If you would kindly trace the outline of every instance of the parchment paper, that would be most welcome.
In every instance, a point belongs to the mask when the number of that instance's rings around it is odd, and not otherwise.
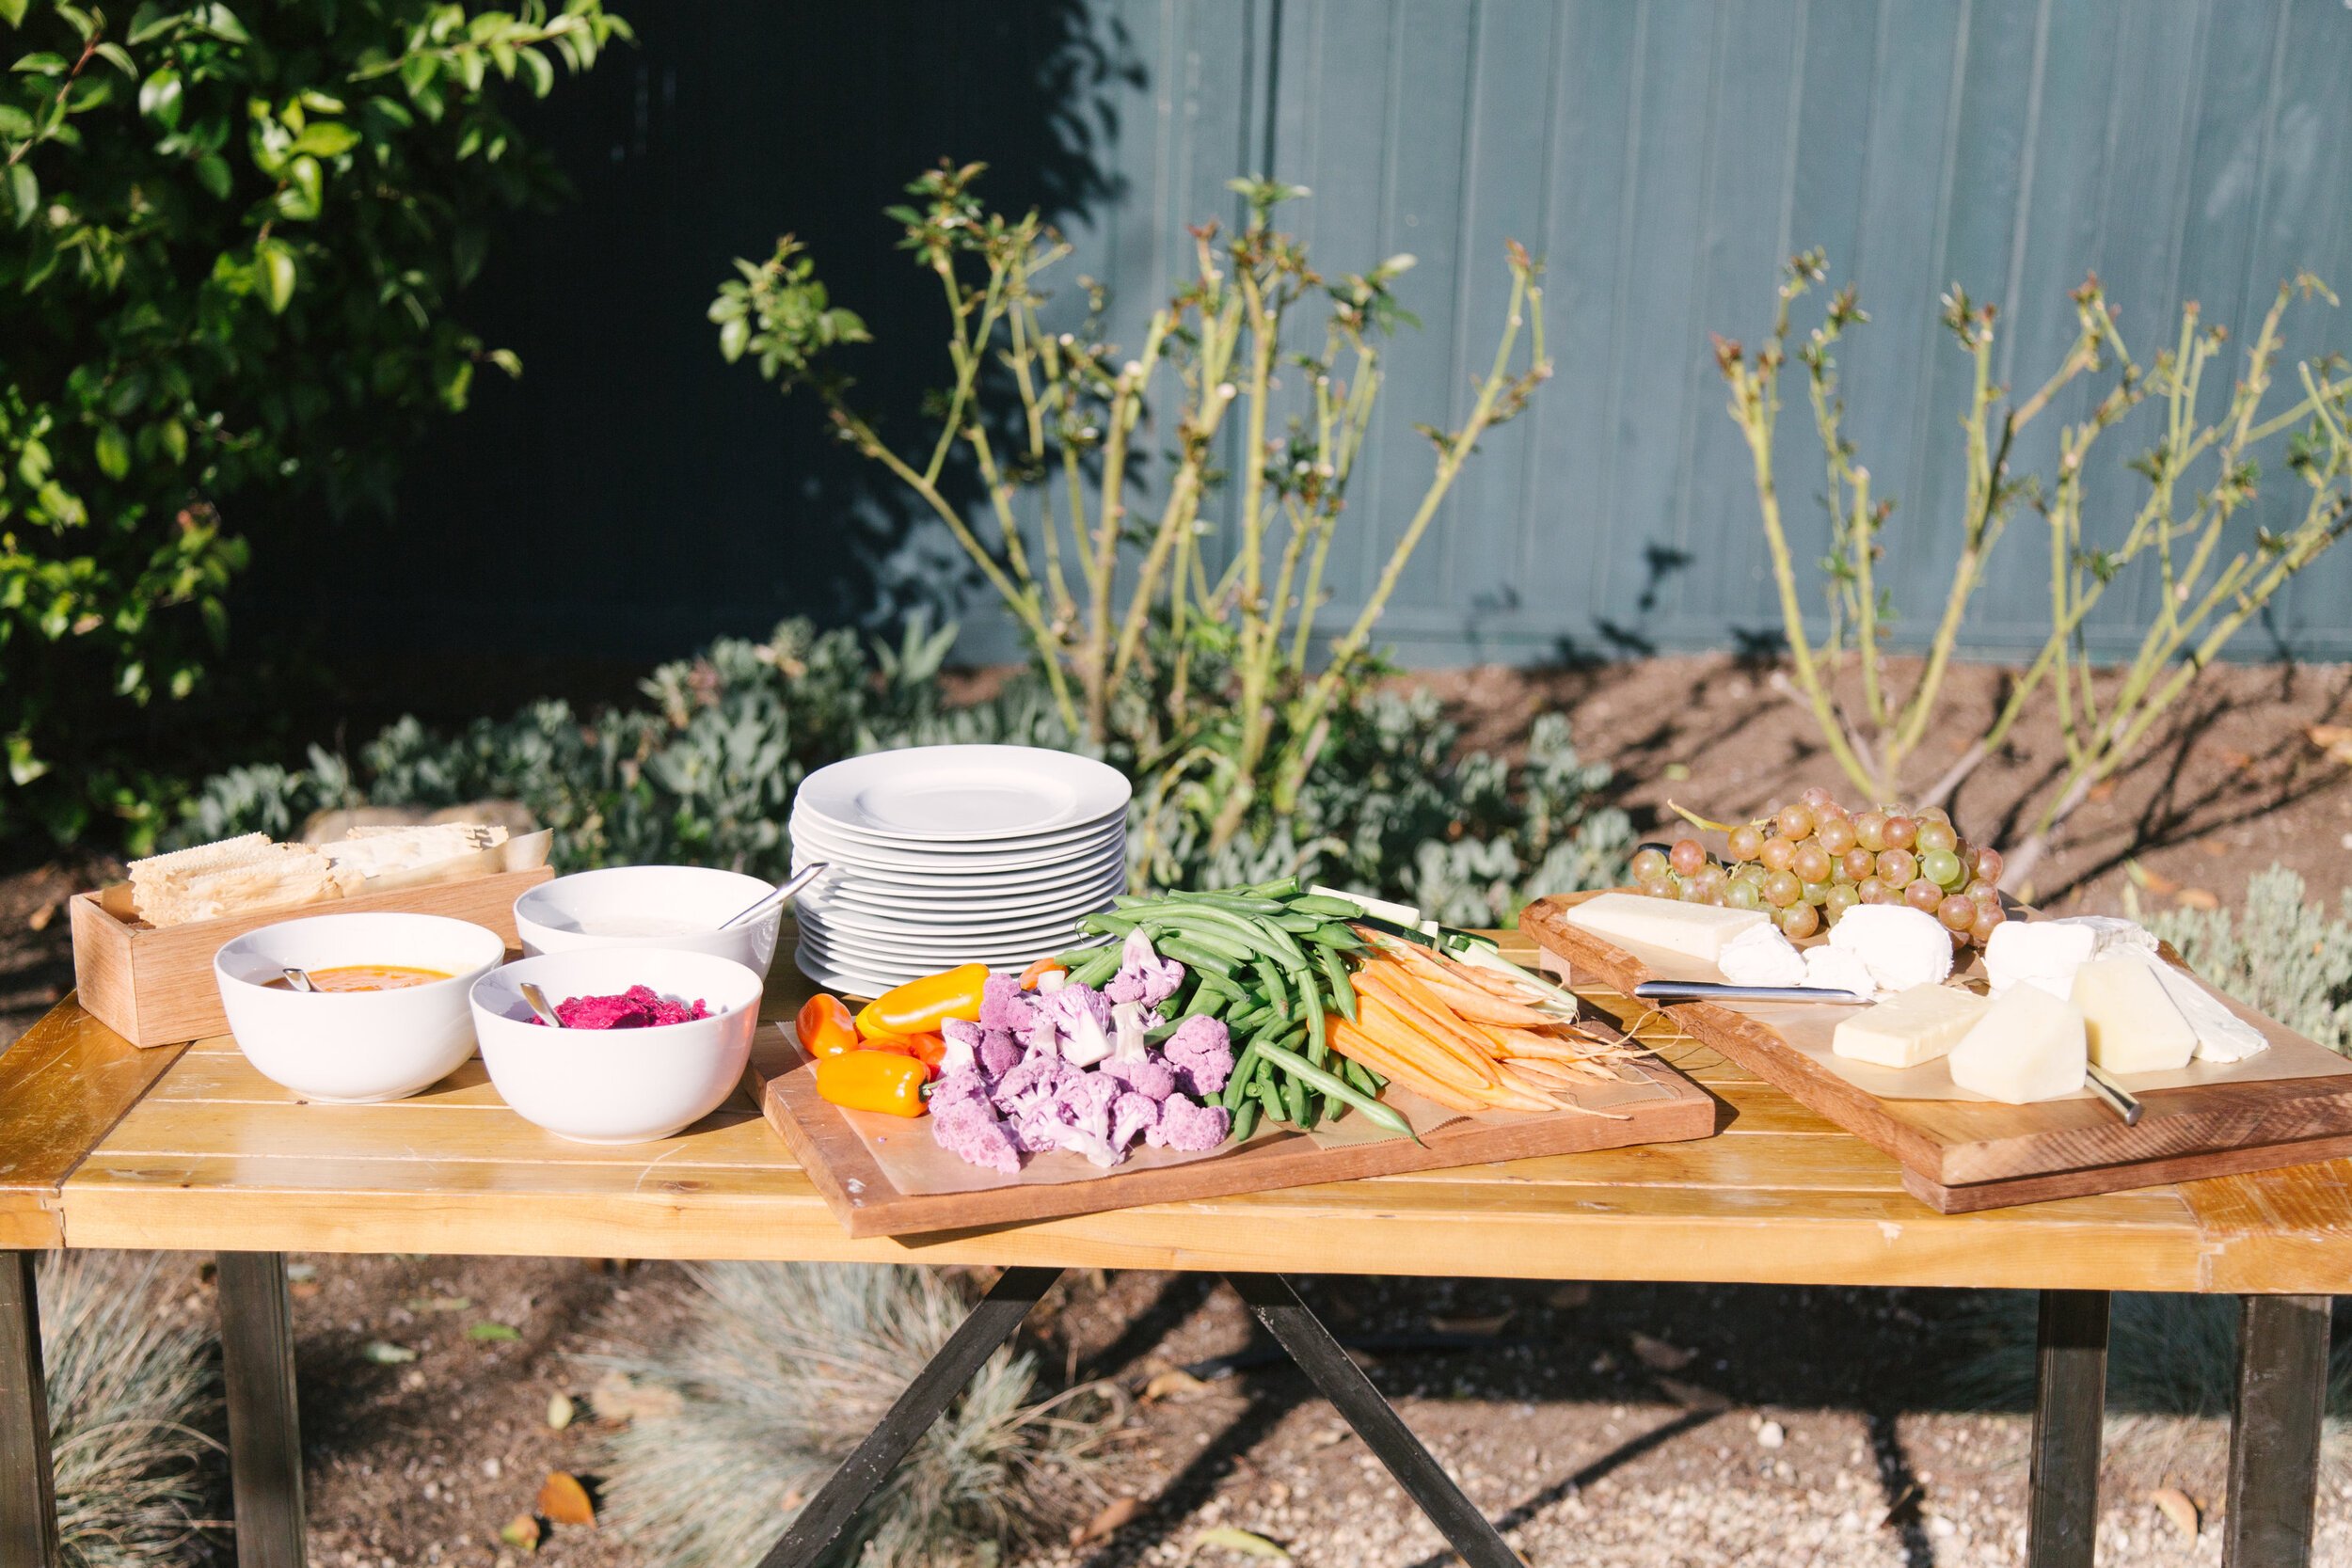
[[[1990,1099],[1953,1083],[1946,1057],[1906,1069],[1888,1069],[1837,1055],[1831,1046],[1837,1023],[1864,1010],[1860,1006],[1767,1002],[1712,1002],[1771,1026],[1790,1046],[1846,1081],[1883,1098],[1990,1102]],[[2134,1094],[2180,1087],[2352,1074],[2352,1061],[2300,1037],[2226,996],[2184,969],[2233,1014],[2263,1033],[2271,1048],[2243,1061],[2223,1063],[2194,1061],[2185,1069],[2112,1076]],[[1613,936],[1603,939],[1637,958],[1657,979],[1720,982],[1724,978],[1714,964]],[[1958,972],[1970,990],[1984,991],[1981,965],[1972,954],[1969,963]],[[2087,1087],[2060,1099],[2091,1099]],[[1817,937],[1798,945],[1805,948],[1826,940]]]
[[[1073,1151],[1057,1150],[1025,1156],[1020,1173],[1010,1175],[971,1164],[935,1142],[928,1117],[908,1119],[876,1113],[840,1111],[898,1192],[909,1196],[938,1196],[1031,1185],[1060,1184],[1225,1157],[1280,1139],[1309,1137],[1320,1148],[1348,1147],[1403,1136],[1378,1126],[1359,1111],[1305,1134],[1263,1125],[1246,1141],[1198,1153],[1155,1148],[1138,1141],[1122,1163],[1104,1169]],[[1646,1077],[1629,1081],[1576,1086],[1575,1102],[1590,1110],[1612,1111],[1635,1102],[1673,1098],[1667,1089]],[[1402,1113],[1421,1138],[1470,1117],[1392,1084],[1382,1093],[1382,1102]],[[1561,1113],[1494,1111],[1478,1113],[1479,1121],[1506,1124]],[[789,1024],[776,1024],[797,1062],[805,1062]]]

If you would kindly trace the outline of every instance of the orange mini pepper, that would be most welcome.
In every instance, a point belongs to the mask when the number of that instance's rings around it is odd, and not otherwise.
[[[1033,961],[1019,976],[1019,983],[1023,990],[1034,990],[1045,974],[1057,973],[1067,974],[1067,968],[1057,958],[1045,957]]]
[[[815,1068],[818,1091],[823,1100],[846,1108],[915,1118],[925,1114],[924,1090],[931,1070],[914,1057],[896,1052],[860,1049],[819,1059]]]
[[[936,1078],[944,1062],[946,1047],[942,1034],[927,1032],[890,1041],[889,1044],[904,1051],[925,1064]]]
[[[859,1012],[854,1022],[861,1037],[900,1037],[937,1030],[947,1020],[977,1021],[989,971],[984,964],[974,962],[912,981],[884,993]]]
[[[813,1057],[820,1058],[841,1054],[857,1047],[859,1038],[853,1019],[846,1005],[831,994],[818,993],[805,1002],[796,1017],[796,1035],[801,1045]]]

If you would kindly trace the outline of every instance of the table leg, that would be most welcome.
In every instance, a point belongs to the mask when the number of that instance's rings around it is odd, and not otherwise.
[[[2237,1382],[2229,1465],[2227,1513],[2224,1521],[2224,1568],[2305,1568],[2311,1560],[2322,1424],[2328,1374],[2331,1299],[2326,1296],[2249,1295],[2242,1298]]]
[[[1025,1267],[1008,1269],[942,1349],[914,1377],[882,1418],[795,1517],[789,1528],[759,1561],[758,1568],[809,1568],[834,1543],[851,1518],[989,1359],[1010,1337],[1061,1271],[1052,1268]]]
[[[36,1279],[36,1254],[27,1250],[0,1253],[0,1562],[30,1568],[55,1568],[60,1561]]]
[[[291,1305],[282,1253],[223,1252],[215,1255],[238,1568],[303,1568],[307,1556],[301,1444],[299,1438]]]
[[[1288,1281],[1279,1275],[1232,1275],[1227,1277],[1249,1307],[1444,1536],[1469,1568],[1521,1568],[1520,1560],[1322,1323],[1302,1302]]]
[[[2110,1303],[2106,1291],[2043,1291],[2040,1298],[2036,1397],[2029,1478],[2027,1561],[2035,1568],[2091,1568],[2095,1551]]]

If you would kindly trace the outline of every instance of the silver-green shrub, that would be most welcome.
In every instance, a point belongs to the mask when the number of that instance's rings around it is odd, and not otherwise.
[[[594,1359],[677,1399],[675,1415],[639,1418],[604,1442],[606,1523],[669,1568],[732,1568],[755,1560],[965,1318],[970,1306],[938,1271],[881,1265],[724,1263],[698,1267],[685,1326],[657,1346]],[[1033,1357],[1000,1349],[850,1525],[829,1560],[869,1568],[939,1568],[995,1560],[1007,1545],[1039,1541],[1099,1506],[1105,1440],[1125,1407],[1123,1398],[1094,1386],[1040,1403]]]
[[[62,1560],[67,1568],[172,1568],[209,1560],[199,1522],[216,1515],[220,1444],[210,1433],[218,1403],[217,1370],[208,1335],[192,1326],[175,1326],[159,1308],[156,1259],[128,1254],[75,1252],[44,1256],[39,1267],[43,1348]]]
[[[788,621],[763,642],[722,639],[694,658],[663,665],[641,684],[645,705],[585,716],[551,700],[445,736],[405,718],[363,747],[356,766],[313,749],[309,768],[248,766],[210,779],[192,802],[178,841],[198,842],[256,830],[285,836],[319,808],[358,804],[442,806],[485,798],[518,800],[557,834],[560,865],[653,863],[715,863],[776,877],[787,867],[789,800],[807,771],[841,757],[892,746],[988,741],[1077,750],[1041,679],[1025,673],[990,700],[953,707],[940,700],[937,676],[955,632],[913,626],[896,646]],[[1366,690],[1335,713],[1292,810],[1256,809],[1232,841],[1211,847],[1213,813],[1181,798],[1169,765],[1120,747],[1100,754],[1137,781],[1130,834],[1139,882],[1164,886],[1228,886],[1290,875],[1407,900],[1455,925],[1510,922],[1528,897],[1618,881],[1635,838],[1625,814],[1601,802],[1612,770],[1580,758],[1563,718],[1537,721],[1523,763],[1457,751],[1458,734],[1432,695]]]
[[[2341,1052],[2352,1054],[2352,888],[2343,894],[2340,917],[2330,918],[2322,904],[2308,901],[2304,880],[2293,871],[2277,864],[2251,879],[2241,911],[2176,910],[2142,912],[2134,891],[2127,889],[2126,902],[2132,915],[2172,944],[2198,974],[2222,990],[2293,1029]]]

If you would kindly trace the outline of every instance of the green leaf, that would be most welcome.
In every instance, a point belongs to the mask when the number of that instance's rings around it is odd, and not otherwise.
[[[266,302],[273,314],[282,313],[292,297],[297,281],[296,265],[292,252],[281,241],[264,240],[256,244],[256,261]]]
[[[201,8],[205,27],[215,37],[225,41],[242,44],[250,42],[250,36],[235,14],[226,5],[213,4]]]
[[[136,69],[130,55],[120,45],[109,41],[97,44],[93,52],[96,56],[113,66],[126,77],[135,80],[138,79]]]
[[[10,196],[18,226],[23,227],[30,221],[39,207],[39,183],[37,176],[28,165],[20,162],[8,169]]]
[[[506,1324],[494,1322],[479,1322],[470,1325],[465,1333],[469,1339],[480,1342],[517,1341],[522,1338],[517,1330]]]
[[[1202,1531],[1195,1539],[1195,1546],[1216,1546],[1263,1560],[1287,1562],[1292,1560],[1291,1554],[1271,1540],[1248,1530],[1232,1527],[1218,1527]]]
[[[292,151],[326,157],[339,156],[358,144],[361,138],[358,132],[348,125],[336,121],[321,120],[310,124],[293,144]]]
[[[531,80],[531,88],[535,96],[544,97],[552,89],[554,79],[553,67],[539,50],[528,49],[521,52],[520,59]]]
[[[378,1365],[402,1365],[415,1361],[418,1357],[417,1351],[379,1339],[369,1341],[362,1349],[361,1354],[365,1359]]]
[[[98,429],[94,443],[95,456],[101,469],[110,479],[120,480],[129,473],[131,456],[128,444],[122,432],[118,426],[108,422]]]
[[[138,110],[143,117],[156,119],[167,125],[177,125],[183,92],[183,82],[179,72],[167,67],[154,72],[142,84],[138,96]]]
[[[0,0],[0,21],[4,21],[12,28],[21,27],[29,0]]]
[[[62,55],[50,52],[42,51],[27,54],[17,60],[11,69],[16,72],[47,76],[64,74],[70,67]]]
[[[229,163],[217,154],[209,154],[198,159],[196,166],[197,179],[215,198],[225,199],[230,196],[232,182],[232,175]]]

